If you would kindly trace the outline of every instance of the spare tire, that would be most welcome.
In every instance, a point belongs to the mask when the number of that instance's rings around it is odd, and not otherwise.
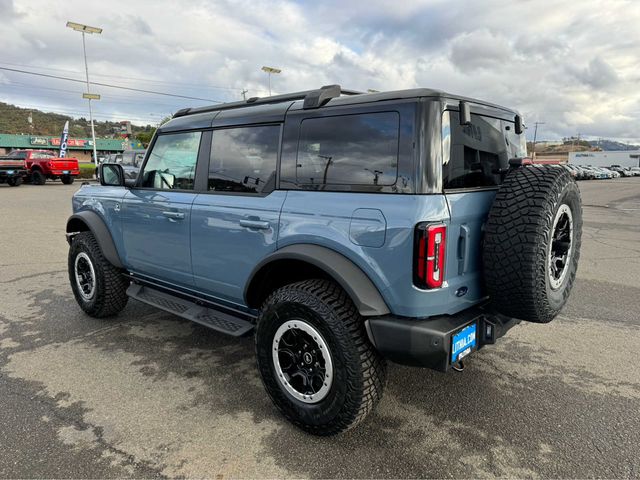
[[[483,262],[485,286],[494,308],[504,315],[536,323],[548,323],[555,317],[566,303],[575,279],[580,251],[582,227],[582,210],[580,193],[576,183],[566,169],[552,166],[536,167],[530,166],[513,169],[506,176],[491,207],[485,229],[483,251]]]

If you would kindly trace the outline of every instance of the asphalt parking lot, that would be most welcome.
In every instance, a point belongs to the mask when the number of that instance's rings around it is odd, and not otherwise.
[[[67,281],[64,229],[72,194],[79,186],[48,182],[45,186],[0,187],[0,477],[137,477],[351,477],[640,477],[640,363],[640,177],[602,181],[581,182],[585,220],[581,261],[576,285],[567,308],[549,325],[520,324],[495,346],[474,354],[463,373],[445,374],[391,365],[385,397],[377,410],[357,429],[334,438],[314,438],[297,430],[280,417],[264,392],[254,365],[252,337],[235,340],[134,301],[116,318],[102,322],[85,316],[76,305]]]

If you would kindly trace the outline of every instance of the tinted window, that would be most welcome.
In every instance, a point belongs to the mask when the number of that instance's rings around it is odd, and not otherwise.
[[[194,176],[201,135],[201,131],[185,133],[162,135],[157,138],[144,169],[142,176],[142,186],[147,188],[192,190],[194,186]]]
[[[299,184],[323,185],[328,184],[369,185],[395,185],[397,174],[399,127],[399,114],[395,112],[383,112],[308,119],[303,120],[301,125],[296,170],[296,177]]]
[[[495,186],[500,184],[502,180],[500,171],[508,168],[508,159],[526,156],[526,147],[524,143],[524,135],[515,135],[513,123],[485,116],[472,115],[472,125],[460,125],[458,112],[445,112],[443,119],[443,154],[444,158],[443,173],[443,182],[444,188],[466,188]]]
[[[212,191],[258,193],[270,191],[275,187],[275,176],[280,134],[280,125],[267,125],[216,130],[213,133],[208,185],[208,189]]]

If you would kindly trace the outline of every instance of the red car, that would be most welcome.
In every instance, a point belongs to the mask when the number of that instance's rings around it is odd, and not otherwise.
[[[67,184],[72,184],[80,172],[77,158],[63,158],[57,157],[53,151],[47,150],[30,150],[17,150],[13,151],[3,158],[10,159],[24,159],[27,171],[27,180],[36,185],[43,185],[47,179],[61,179],[62,183]]]

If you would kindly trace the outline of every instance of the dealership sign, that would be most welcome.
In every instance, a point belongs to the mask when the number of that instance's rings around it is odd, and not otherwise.
[[[30,144],[33,145],[44,146],[48,145],[48,138],[44,137],[30,137]]]
[[[90,141],[85,140],[81,139],[68,139],[67,142],[67,146],[70,147],[83,147],[87,145],[92,145],[92,142]],[[61,138],[52,138],[51,140],[50,138],[51,145],[56,146],[60,146],[61,142]]]
[[[65,158],[68,145],[68,136],[69,122],[67,121],[66,120],[60,140],[60,148],[59,157],[61,158]]]

